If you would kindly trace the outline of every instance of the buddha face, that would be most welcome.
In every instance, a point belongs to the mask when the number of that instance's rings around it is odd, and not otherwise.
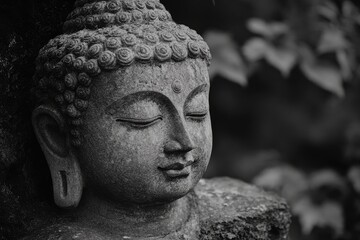
[[[83,135],[82,144],[77,151],[79,161],[85,180],[86,188],[90,189],[93,193],[115,202],[142,204],[155,204],[173,201],[186,195],[199,181],[206,169],[210,156],[212,145],[212,135],[208,101],[209,89],[209,81],[206,63],[202,60],[190,59],[179,63],[169,62],[156,65],[151,65],[138,63],[125,68],[110,72],[103,73],[93,81],[89,103],[89,107],[84,116]]]

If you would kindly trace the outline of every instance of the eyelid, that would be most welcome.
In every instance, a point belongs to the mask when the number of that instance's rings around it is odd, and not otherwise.
[[[135,118],[119,118],[115,120],[118,122],[122,122],[127,123],[133,126],[134,127],[140,128],[144,128],[152,125],[159,121],[163,120],[163,117],[160,115],[159,115],[152,118],[143,119]]]
[[[207,116],[208,112],[208,110],[204,110],[204,111],[195,112],[191,112],[187,114],[186,113],[186,117],[197,120],[201,120],[205,118]]]
[[[204,115],[208,113],[208,110],[205,110],[201,111],[192,111],[186,114],[187,116],[190,115]]]
[[[121,117],[115,120],[117,121],[132,122],[150,122],[156,120],[160,118],[162,119],[162,116],[160,115],[156,116],[155,117],[142,119],[138,118],[122,117]]]

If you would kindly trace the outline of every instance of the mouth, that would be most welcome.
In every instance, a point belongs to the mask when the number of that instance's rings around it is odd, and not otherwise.
[[[192,160],[188,160],[190,161],[180,162],[178,162],[168,165],[164,167],[158,167],[158,169],[162,171],[167,177],[172,178],[184,178],[190,175],[191,169],[191,165],[196,161]]]

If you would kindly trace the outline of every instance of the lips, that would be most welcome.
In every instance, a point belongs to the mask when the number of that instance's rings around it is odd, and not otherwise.
[[[171,178],[177,178],[186,177],[190,174],[191,168],[191,166],[194,162],[194,160],[188,160],[184,162],[178,162],[168,165],[164,167],[158,167],[165,175]]]
[[[191,165],[191,164],[195,162],[193,161],[187,161],[183,163],[181,162],[177,162],[164,167],[158,167],[162,170],[180,170],[186,167]]]

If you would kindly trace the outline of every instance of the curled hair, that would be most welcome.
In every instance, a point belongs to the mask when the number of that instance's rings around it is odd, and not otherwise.
[[[56,37],[40,50],[37,60],[35,77],[38,101],[53,101],[64,114],[71,129],[72,143],[77,146],[81,144],[81,136],[78,131],[82,124],[82,114],[87,110],[91,83],[94,77],[105,71],[111,71],[129,66],[135,62],[150,64],[157,62],[161,63],[173,61],[177,62],[186,60],[188,58],[199,58],[210,64],[211,56],[208,46],[199,34],[185,26],[174,23],[170,14],[158,0],[112,0],[108,1],[90,0],[76,0],[75,8],[68,16],[64,26],[64,34]]]

